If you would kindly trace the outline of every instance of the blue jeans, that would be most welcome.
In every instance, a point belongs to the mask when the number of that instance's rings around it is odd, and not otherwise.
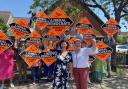
[[[42,72],[41,69],[42,68],[36,67],[32,67],[32,74],[33,82],[36,82],[37,79],[39,81],[41,77]]]

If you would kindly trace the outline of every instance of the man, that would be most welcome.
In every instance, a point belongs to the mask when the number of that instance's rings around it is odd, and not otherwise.
[[[92,39],[92,47],[91,48],[87,48],[87,47],[82,48],[82,41],[79,39],[78,38],[75,42],[75,46],[76,50],[73,52],[72,53],[73,58],[72,56],[73,60],[73,72],[77,88],[78,89],[87,89],[88,80],[87,82],[88,79],[87,79],[89,72],[89,64],[90,66],[89,61],[89,55],[93,55],[96,54],[97,50],[96,49],[96,40],[94,39]]]

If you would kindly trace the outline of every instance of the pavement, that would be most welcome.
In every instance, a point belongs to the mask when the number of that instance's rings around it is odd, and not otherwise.
[[[102,83],[98,84],[92,83],[93,84],[89,84],[89,89],[128,89],[128,76],[120,77],[122,76],[118,77],[120,76],[113,76],[112,78],[108,78],[104,79]],[[43,83],[39,83],[34,85],[32,83],[20,84],[16,84],[14,88],[7,87],[9,88],[6,89],[52,89],[52,83],[48,82],[50,83],[46,82],[48,83],[44,82],[41,82]],[[68,89],[77,89],[75,87],[75,83],[74,82],[70,82],[69,85]]]

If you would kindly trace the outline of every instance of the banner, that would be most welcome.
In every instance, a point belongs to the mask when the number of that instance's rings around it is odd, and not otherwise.
[[[29,25],[28,27],[27,21],[23,19],[19,19],[16,23],[11,23],[10,25],[12,34],[14,35],[16,39],[18,39],[27,35],[30,34]]]
[[[96,58],[97,58],[102,61],[106,60],[110,55],[112,52],[112,48],[111,48],[107,45],[101,41],[97,42],[96,46],[98,49],[98,53],[96,54]]]
[[[102,27],[104,32],[108,35],[112,37],[112,36],[116,34],[120,28],[121,28],[118,24],[114,19],[110,18]]]
[[[37,27],[39,30],[43,30],[48,24],[48,17],[44,12],[40,12],[38,13],[37,13],[34,19],[34,23],[35,22]]]
[[[70,26],[72,25],[73,21],[67,16],[65,14],[59,7],[57,7],[50,16],[48,20],[48,24],[49,22],[48,27],[50,30],[47,34],[49,36],[61,36],[69,27]]]
[[[8,39],[4,33],[0,31],[0,54],[6,50],[14,44],[10,41]]]
[[[19,54],[28,65],[30,67],[40,60],[40,53],[41,51],[33,45],[30,46],[22,52]]]

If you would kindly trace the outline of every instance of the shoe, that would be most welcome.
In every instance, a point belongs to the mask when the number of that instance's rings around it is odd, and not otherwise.
[[[14,88],[15,87],[13,83],[11,83],[10,86],[12,88]]]
[[[31,84],[36,85],[36,83],[34,82]]]

